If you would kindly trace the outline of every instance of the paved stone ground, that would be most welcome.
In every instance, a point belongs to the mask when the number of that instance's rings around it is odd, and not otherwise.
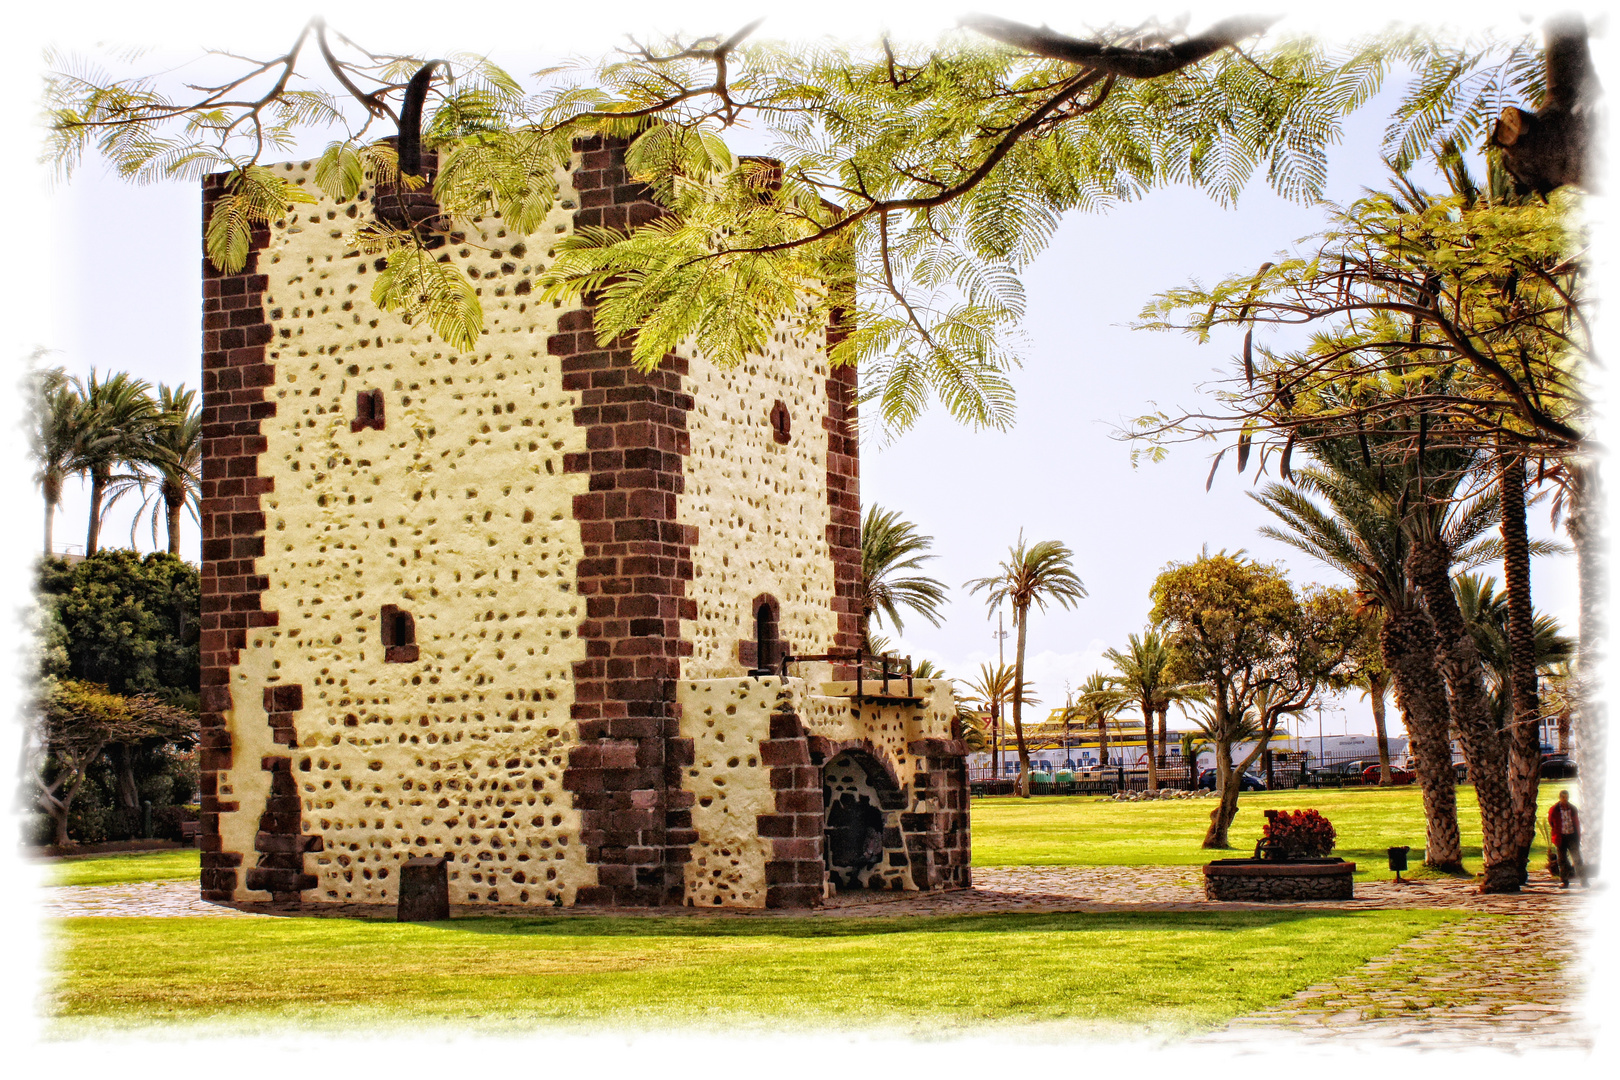
[[[94,916],[129,917],[261,917],[265,916],[201,900],[198,882],[192,881],[156,881],[104,886],[55,886],[42,889],[41,908],[46,917],[59,918]]]
[[[1420,1050],[1496,1049],[1513,1052],[1592,1049],[1592,1029],[1581,1014],[1579,969],[1571,931],[1572,904],[1547,904],[1536,898],[1520,912],[1491,918],[1469,919],[1424,933],[1332,983],[1308,987],[1289,1000],[1237,1020],[1222,1031],[1193,1040],[1199,1043],[1269,1044],[1277,1040],[1332,1040],[1335,1045],[1389,1046]]]
[[[1591,1031],[1578,1010],[1580,990],[1574,925],[1583,893],[1561,890],[1539,876],[1518,896],[1480,896],[1469,882],[1449,879],[1396,885],[1392,882],[1357,882],[1355,900],[1273,904],[1204,901],[1200,867],[976,867],[974,888],[946,893],[848,893],[833,898],[816,917],[876,917],[1033,912],[1152,912],[1221,910],[1447,908],[1486,915],[1434,929],[1330,983],[1307,988],[1292,998],[1192,1041],[1231,1047],[1292,1041],[1444,1050],[1489,1048],[1507,1051],[1591,1049]],[[199,900],[195,881],[47,888],[43,907],[48,916],[269,917],[293,914],[393,918],[391,907],[322,904],[308,909],[267,904],[219,905]],[[554,914],[768,918],[805,915],[801,912],[724,912],[690,909],[559,909]],[[457,906],[453,915],[538,914],[532,906]]]

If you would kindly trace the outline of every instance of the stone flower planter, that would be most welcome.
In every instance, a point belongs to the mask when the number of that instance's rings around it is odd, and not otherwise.
[[[1353,875],[1357,864],[1337,858],[1282,860],[1242,858],[1212,861],[1204,867],[1205,899],[1228,901],[1292,901],[1353,899]]]

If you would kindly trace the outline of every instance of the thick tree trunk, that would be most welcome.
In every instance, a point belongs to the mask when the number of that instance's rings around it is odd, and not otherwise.
[[[45,513],[43,533],[43,553],[48,559],[53,553],[53,530],[56,502],[47,495],[45,502]]]
[[[1564,14],[1550,17],[1545,24],[1545,50],[1546,88],[1543,102],[1534,114],[1510,105],[1503,110],[1491,133],[1490,142],[1501,150],[1503,165],[1515,180],[1518,191],[1545,194],[1565,184],[1591,187],[1591,149],[1594,115],[1601,90],[1592,67],[1586,23],[1580,15]]]
[[[1106,768],[1109,764],[1109,745],[1107,727],[1107,721],[1105,717],[1099,717],[1099,767]]]
[[[1021,722],[1022,698],[1024,684],[1025,654],[1027,630],[1027,609],[1014,612],[1017,629],[1013,707],[1013,720],[1020,765],[1018,781],[1018,796],[1025,798],[1030,797],[1030,758]]]
[[[1368,675],[1367,689],[1374,720],[1380,767],[1380,786],[1390,786],[1392,782],[1389,747],[1386,724],[1385,701],[1387,690],[1387,676],[1380,674]]]
[[[116,779],[116,794],[118,802],[124,809],[134,811],[139,809],[140,800],[138,785],[135,778],[133,764],[134,751],[126,744],[115,744],[111,747]]]
[[[1452,718],[1467,749],[1471,775],[1481,816],[1484,878],[1480,891],[1488,893],[1518,892],[1520,884],[1512,797],[1507,784],[1507,747],[1491,716],[1479,654],[1458,607],[1450,578],[1451,554],[1437,541],[1425,540],[1416,544],[1407,558],[1407,572],[1421,591],[1435,629],[1439,666],[1447,685]]]
[[[1574,728],[1574,749],[1581,789],[1582,854],[1589,876],[1595,876],[1601,868],[1606,771],[1606,708],[1602,675],[1606,651],[1604,628],[1607,578],[1602,513],[1603,500],[1598,462],[1571,463],[1570,511],[1565,522],[1576,553],[1579,588],[1578,634]]]
[[[1530,550],[1525,517],[1526,466],[1522,455],[1498,451],[1497,460],[1499,467],[1503,563],[1508,621],[1507,631],[1511,679],[1511,705],[1507,730],[1509,750],[1508,782],[1513,808],[1514,836],[1518,851],[1517,864],[1521,881],[1527,880],[1530,849],[1536,838],[1538,790],[1541,758],[1540,713],[1531,586]]]
[[[1216,788],[1217,792],[1216,807],[1210,812],[1210,824],[1201,847],[1207,849],[1230,849],[1229,829],[1237,811],[1237,803],[1241,785],[1234,773],[1231,757],[1231,742],[1220,739],[1215,739]],[[1223,723],[1223,718],[1217,716],[1217,723]]]
[[[1141,707],[1143,714],[1144,746],[1144,754],[1147,764],[1147,790],[1155,793],[1158,789],[1156,758],[1154,751],[1154,703],[1150,696],[1142,696]]]
[[[1405,717],[1411,757],[1423,798],[1426,821],[1425,866],[1448,872],[1463,871],[1450,740],[1450,714],[1444,684],[1436,663],[1433,625],[1426,613],[1414,608],[1385,612],[1380,641],[1384,663],[1390,673],[1398,705]]]

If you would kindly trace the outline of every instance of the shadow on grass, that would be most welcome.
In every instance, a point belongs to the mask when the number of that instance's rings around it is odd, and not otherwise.
[[[452,933],[518,936],[661,938],[739,938],[844,939],[920,933],[961,933],[985,935],[1055,932],[1076,933],[1230,931],[1274,928],[1305,921],[1353,921],[1362,916],[1361,912],[1321,910],[1276,912],[1004,913],[965,916],[858,918],[744,918],[704,919],[676,916],[471,917],[416,925]]]

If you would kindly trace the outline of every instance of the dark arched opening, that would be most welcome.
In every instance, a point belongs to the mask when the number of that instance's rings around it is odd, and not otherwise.
[[[739,642],[739,659],[750,674],[757,676],[777,673],[785,649],[780,637],[780,604],[769,594],[762,594],[753,600],[751,607],[753,618],[753,639]]]
[[[825,813],[824,858],[829,879],[838,889],[911,887],[897,815],[905,807],[905,796],[889,773],[877,759],[860,750],[847,750],[829,759],[822,768]]]

